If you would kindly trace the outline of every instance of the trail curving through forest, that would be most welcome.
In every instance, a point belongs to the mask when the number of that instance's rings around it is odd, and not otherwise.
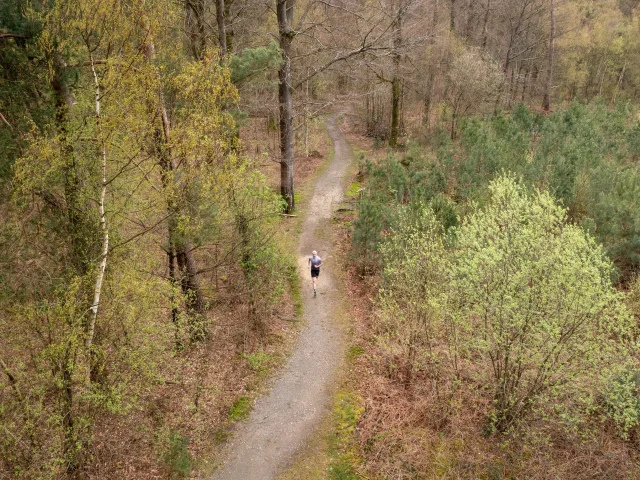
[[[288,466],[310,437],[328,410],[335,375],[342,358],[340,329],[334,319],[338,298],[342,295],[338,277],[333,272],[337,267],[332,261],[332,244],[326,233],[332,214],[333,205],[342,200],[344,188],[343,181],[353,157],[350,147],[338,125],[339,115],[333,115],[327,121],[327,129],[334,146],[334,160],[317,181],[304,221],[299,247],[298,269],[303,282],[304,316],[306,324],[301,333],[295,350],[281,374],[275,381],[269,393],[258,401],[247,422],[240,425],[228,449],[226,461],[212,478],[216,480],[273,480]],[[313,297],[307,262],[310,252],[315,249],[324,262],[318,285],[318,297]]]

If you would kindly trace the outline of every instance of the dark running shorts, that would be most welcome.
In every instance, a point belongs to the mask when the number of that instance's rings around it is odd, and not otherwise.
[[[311,277],[318,277],[320,273],[320,269],[318,267],[317,269],[311,268]]]

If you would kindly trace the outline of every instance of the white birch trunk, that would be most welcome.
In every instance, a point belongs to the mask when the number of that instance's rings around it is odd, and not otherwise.
[[[107,155],[104,140],[102,133],[100,103],[100,87],[99,82],[95,68],[95,64],[91,55],[91,67],[94,78],[95,90],[95,107],[96,121],[98,129],[98,138],[100,143],[100,147],[102,164],[102,174],[101,191],[99,204],[100,222],[103,238],[102,251],[94,289],[94,296],[91,308],[91,317],[87,328],[86,347],[89,352],[91,349],[95,332],[95,327],[107,262],[109,245],[109,232],[105,212],[105,201],[107,186]]]

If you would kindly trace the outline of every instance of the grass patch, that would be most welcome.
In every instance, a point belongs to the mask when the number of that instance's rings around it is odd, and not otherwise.
[[[255,371],[260,372],[266,370],[269,366],[272,356],[263,352],[262,350],[258,351],[259,352],[248,354],[242,354],[242,358],[246,360],[250,368]]]
[[[251,403],[251,398],[247,396],[242,396],[235,402],[229,411],[228,418],[232,421],[236,421],[244,419],[248,416],[251,411],[252,406]]]
[[[357,444],[354,435],[356,424],[364,411],[360,398],[354,394],[342,391],[334,396],[332,410],[322,423],[317,434],[307,447],[298,455],[298,459],[292,467],[279,476],[277,480],[361,480],[365,478],[358,471],[360,460],[356,452]]]
[[[356,453],[355,444],[354,433],[358,420],[364,411],[360,403],[360,399],[355,394],[348,392],[338,393],[336,397],[332,413],[335,425],[335,430],[329,443],[329,454],[330,458],[329,467],[329,480],[356,480],[362,477],[356,472],[359,461]]]
[[[355,345],[350,347],[349,348],[347,354],[347,360],[351,362],[355,360],[356,358],[365,353],[365,351],[362,347]]]
[[[186,478],[191,474],[193,459],[188,449],[189,442],[189,438],[182,436],[178,431],[172,431],[168,437],[166,450],[163,456],[163,462],[169,470],[169,479]]]
[[[357,197],[362,189],[362,184],[359,182],[355,181],[350,184],[348,188],[347,187],[346,195],[350,197]]]
[[[293,303],[294,314],[297,319],[301,319],[303,315],[304,309],[304,302],[302,294],[302,286],[299,277],[298,278],[297,266],[294,261],[290,266],[290,271],[288,276],[289,280],[288,282],[290,291],[291,298]],[[290,255],[293,261],[293,255]]]
[[[226,430],[222,428],[221,428],[214,430],[213,437],[213,441],[216,445],[220,445],[224,443],[229,439],[230,435],[230,433]]]

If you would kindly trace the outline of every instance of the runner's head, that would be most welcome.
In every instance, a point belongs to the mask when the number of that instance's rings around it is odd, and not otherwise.
[[[317,255],[317,251],[313,250],[315,251],[312,251],[312,255],[315,257]]]

